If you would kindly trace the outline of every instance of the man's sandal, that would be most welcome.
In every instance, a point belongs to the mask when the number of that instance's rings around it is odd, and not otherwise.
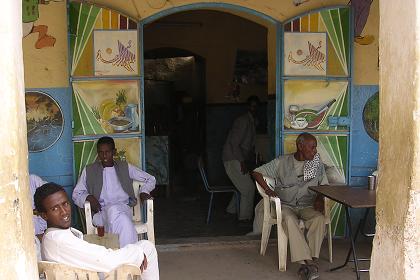
[[[307,268],[307,280],[311,280],[318,279],[319,277],[318,266],[314,264],[310,264],[306,266]]]

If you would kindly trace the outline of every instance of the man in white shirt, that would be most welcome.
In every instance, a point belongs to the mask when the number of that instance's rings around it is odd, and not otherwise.
[[[101,137],[97,143],[97,152],[99,160],[89,165],[84,168],[74,189],[72,197],[75,204],[83,209],[86,200],[90,202],[93,213],[94,211],[93,222],[95,226],[105,226],[105,231],[119,236],[120,248],[138,241],[138,237],[132,219],[132,211],[131,207],[137,203],[132,185],[134,180],[144,183],[141,188],[140,199],[152,199],[150,193],[155,187],[155,178],[147,173],[132,165],[124,161],[114,160],[114,156],[116,152],[114,140],[110,137]]]
[[[30,191],[31,195],[32,209],[35,210],[34,199],[34,195],[37,188],[48,182],[43,181],[40,177],[34,174],[30,174],[29,177]],[[33,215],[33,220],[35,232],[35,234],[41,241],[42,237],[42,233],[43,234],[47,227],[46,221],[39,216],[37,215]]]
[[[33,221],[35,233],[35,243],[37,258],[38,261],[41,261],[41,247],[40,242],[42,239],[44,232],[47,228],[47,224],[45,220],[38,215],[34,213],[33,217]],[[30,174],[29,176],[29,180],[31,199],[32,207],[33,211],[35,211],[34,196],[36,189],[48,182],[43,181],[40,177],[34,174]]]
[[[63,188],[55,183],[47,183],[37,189],[34,198],[36,208],[42,218],[46,220],[48,227],[44,235],[42,242],[42,256],[43,260],[52,261],[84,269],[100,272],[109,272],[121,265],[126,264],[131,264],[139,266],[142,272],[142,279],[147,280],[159,280],[159,272],[157,254],[156,250],[153,244],[147,240],[143,240],[133,244],[129,244],[123,248],[117,250],[107,249],[102,246],[89,243],[83,240],[83,234],[75,229],[70,228],[71,222],[71,205]]]

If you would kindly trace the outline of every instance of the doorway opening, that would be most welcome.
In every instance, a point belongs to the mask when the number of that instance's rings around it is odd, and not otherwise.
[[[246,99],[254,94],[262,101],[258,112],[257,143],[265,160],[273,159],[275,152],[275,94],[269,99],[267,75],[267,27],[233,14],[212,10],[196,10],[182,12],[163,17],[144,26],[143,34],[144,46],[144,96],[146,147],[145,151],[146,169],[158,179],[155,197],[155,232],[158,240],[191,237],[206,237],[244,235],[252,230],[252,223],[245,225],[238,223],[235,216],[226,214],[225,210],[232,193],[215,194],[211,223],[206,225],[206,220],[209,203],[209,194],[205,190],[197,165],[198,158],[203,157],[208,180],[211,185],[232,185],[225,172],[222,159],[223,145],[233,122],[236,118],[247,111]],[[161,154],[167,154],[168,158],[162,158]]]

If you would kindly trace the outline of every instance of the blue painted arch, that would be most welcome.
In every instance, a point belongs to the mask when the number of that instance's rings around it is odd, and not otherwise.
[[[224,12],[231,10],[231,11],[235,11],[242,12],[246,14],[251,14],[259,17],[263,19],[268,23],[275,24],[279,23],[279,21],[268,15],[261,12],[244,6],[226,3],[214,2],[210,3],[200,3],[188,4],[170,8],[161,11],[145,18],[140,20],[139,23],[142,25],[148,24],[161,18],[173,14],[186,11],[202,10],[209,9],[214,10],[218,10]]]

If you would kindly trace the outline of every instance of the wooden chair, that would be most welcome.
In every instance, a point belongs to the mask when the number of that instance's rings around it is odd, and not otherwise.
[[[269,197],[265,192],[263,188],[256,182],[257,189],[260,194],[263,198],[264,215],[261,241],[260,254],[264,256],[266,250],[270,234],[272,225],[277,225],[278,246],[279,268],[280,271],[286,271],[287,255],[287,247],[288,239],[286,235],[282,226],[281,202],[278,197]],[[331,227],[330,214],[329,207],[327,207],[327,203],[325,203],[325,224],[327,225],[329,249],[329,261],[332,262],[332,234]],[[274,188],[275,182],[273,178],[265,177],[263,177],[267,183],[269,187]],[[302,220],[300,223],[301,230],[305,230],[304,225]]]
[[[147,239],[155,245],[154,225],[153,200],[147,200],[142,203],[139,196],[140,182],[136,181],[133,181],[133,188],[138,202],[133,208],[133,222],[135,227],[138,234],[147,234]],[[93,225],[92,220],[92,213],[91,209],[90,202],[86,201],[84,207],[86,227],[86,234],[97,234],[97,228]]]
[[[209,224],[210,222],[213,200],[214,193],[232,192],[235,196],[236,200],[236,206],[238,215],[239,215],[240,205],[240,194],[238,190],[233,186],[210,186],[208,182],[205,170],[203,161],[201,157],[199,157],[197,162],[199,171],[206,191],[210,193],[210,198],[207,216],[206,223]]]
[[[98,272],[82,269],[54,262],[44,261],[40,261],[38,264],[38,269],[40,276],[43,275],[45,280],[99,280]],[[103,279],[112,280],[135,280],[133,279],[141,280],[141,272],[140,268],[134,265],[127,264],[118,267],[114,270],[108,273],[103,273],[104,276]]]

